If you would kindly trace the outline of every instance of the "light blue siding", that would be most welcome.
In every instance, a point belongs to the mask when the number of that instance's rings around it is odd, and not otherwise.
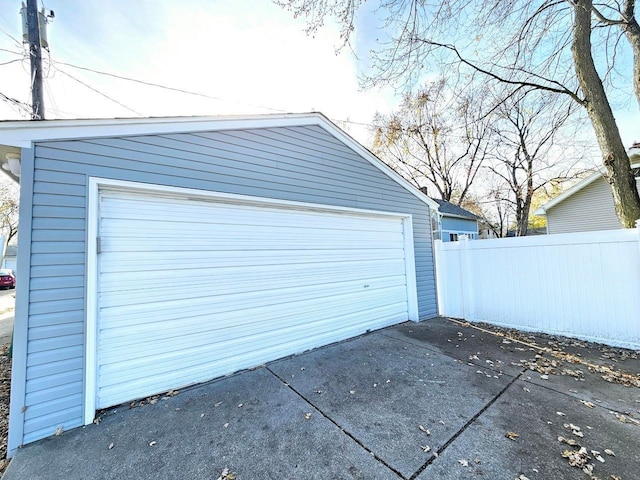
[[[329,205],[413,214],[419,311],[421,319],[437,315],[429,209],[424,203],[320,127],[288,127],[254,130],[59,141],[36,144],[33,177],[32,233],[29,246],[31,262],[28,313],[28,337],[23,444],[52,434],[60,427],[67,429],[83,425],[84,354],[87,185],[90,176]]]

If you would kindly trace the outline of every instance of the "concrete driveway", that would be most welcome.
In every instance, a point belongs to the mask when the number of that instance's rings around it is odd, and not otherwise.
[[[633,383],[640,373],[640,360],[631,352],[572,342],[559,342],[544,336],[522,338],[526,343],[444,319],[433,319],[419,324],[407,323],[275,362],[256,369],[183,390],[175,396],[161,398],[154,404],[114,409],[104,416],[99,424],[73,430],[19,449],[2,479],[248,479],[454,479],[467,478],[508,479],[591,478],[577,466],[572,466],[562,453],[586,448],[585,454],[574,453],[572,463],[593,465],[593,475],[601,479],[637,479],[640,451],[640,388],[603,381],[599,365],[614,365],[614,372],[625,371],[635,375],[619,375],[618,381]],[[564,348],[573,358],[542,351],[538,347]]]

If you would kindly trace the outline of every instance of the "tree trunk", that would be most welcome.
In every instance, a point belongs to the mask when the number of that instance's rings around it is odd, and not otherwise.
[[[635,0],[626,0],[625,5],[624,13],[628,23],[625,24],[624,31],[632,48],[633,54],[633,82],[635,94],[640,107],[640,26],[635,18]]]
[[[623,144],[601,80],[596,70],[591,53],[592,49],[591,40],[591,18],[592,0],[574,0],[574,20],[572,50],[577,78],[585,99],[585,105],[599,144],[607,174],[607,179],[611,185],[616,211],[621,224],[625,228],[635,228],[635,221],[640,218],[640,198],[630,166],[629,158]]]

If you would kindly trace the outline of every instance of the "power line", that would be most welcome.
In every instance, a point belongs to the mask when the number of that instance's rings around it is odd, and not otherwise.
[[[7,49],[1,48],[0,47],[0,51],[6,52],[19,55],[23,56],[24,52],[19,52]]]
[[[0,92],[0,99],[1,99],[10,104],[24,110],[29,114],[30,114],[31,110],[31,105],[30,105],[26,103],[8,96]]]
[[[1,27],[0,26],[0,31],[10,38],[15,41],[18,46],[21,47],[23,46],[21,41],[20,41],[16,38]]]
[[[22,62],[23,60],[21,57],[20,59],[16,59],[9,61],[0,63],[0,66],[8,65],[17,62]]]
[[[66,72],[56,68],[57,71],[77,82],[81,84],[87,88],[115,103],[135,114],[142,117],[144,115],[118,101],[98,90],[84,82],[71,75]]]
[[[229,101],[229,99],[205,94],[168,86],[160,84],[137,79],[116,74],[97,70],[91,68],[78,66],[70,63],[54,61],[52,60],[53,63],[67,66],[78,69],[83,70],[102,75],[146,85],[190,95],[220,101]],[[242,102],[237,103],[243,103],[248,106],[274,111],[282,113],[286,113],[286,110],[278,109],[261,105],[249,104]]]

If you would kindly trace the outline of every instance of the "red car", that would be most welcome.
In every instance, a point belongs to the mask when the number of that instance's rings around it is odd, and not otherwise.
[[[5,269],[0,269],[0,288],[15,288],[15,276],[11,270]]]

